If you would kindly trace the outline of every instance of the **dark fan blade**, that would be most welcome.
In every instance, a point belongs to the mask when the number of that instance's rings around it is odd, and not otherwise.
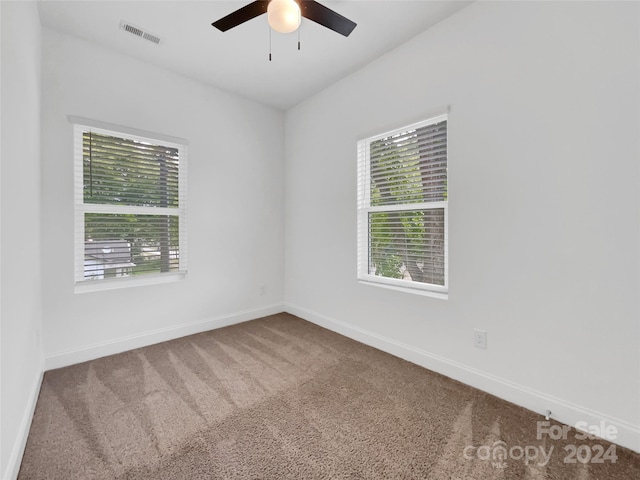
[[[267,0],[262,0],[258,1],[255,1],[214,22],[211,25],[224,32],[258,16],[266,12],[269,1]]]
[[[357,24],[334,11],[313,0],[302,0],[297,3],[299,3],[301,7],[301,15],[306,18],[326,27],[345,36],[349,36]]]

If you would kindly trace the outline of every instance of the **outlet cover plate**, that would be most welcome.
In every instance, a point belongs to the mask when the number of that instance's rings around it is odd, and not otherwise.
[[[484,330],[478,329],[474,329],[474,346],[478,348],[485,349],[487,348],[487,332]]]

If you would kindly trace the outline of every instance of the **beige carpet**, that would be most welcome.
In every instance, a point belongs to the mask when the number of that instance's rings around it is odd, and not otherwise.
[[[608,452],[611,444],[600,440],[575,440],[575,431],[570,431],[566,442],[535,438],[538,415],[287,314],[282,314],[123,353],[46,373],[20,472],[19,479],[374,479],[617,479],[640,480],[640,456],[620,447],[614,448],[618,461],[564,463],[574,444],[584,458]]]

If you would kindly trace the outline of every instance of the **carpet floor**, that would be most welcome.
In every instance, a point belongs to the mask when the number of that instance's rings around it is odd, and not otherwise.
[[[359,343],[285,313],[46,372],[39,397],[18,479],[371,479],[513,479],[640,480],[640,455],[598,439],[576,439],[577,431],[569,431],[565,440],[552,440],[548,434],[537,439],[539,415],[455,381]]]

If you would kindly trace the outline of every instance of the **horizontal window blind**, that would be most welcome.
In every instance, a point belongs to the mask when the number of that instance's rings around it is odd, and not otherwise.
[[[372,206],[441,201],[446,200],[447,156],[446,120],[438,123],[403,132],[376,140],[370,144],[370,163],[369,172]]]
[[[179,238],[179,217],[175,215],[100,214],[85,213],[85,261],[95,266],[95,260],[99,260],[104,269],[111,269],[128,262],[129,272],[132,276],[150,273],[178,272],[179,268],[180,245]],[[85,268],[85,276],[96,277],[95,273],[88,275]]]
[[[429,284],[444,285],[445,251],[444,208],[422,210],[369,212],[370,273],[386,277],[402,279]]]
[[[83,133],[83,171],[84,203],[133,205],[142,206],[177,207],[179,203],[179,157],[177,148],[154,145],[114,136],[102,135],[90,131]]]
[[[136,277],[141,275],[186,272],[186,207],[185,176],[186,146],[118,132],[75,125],[76,148],[76,211],[75,215],[76,235],[76,255],[75,276],[76,282],[103,280],[114,278]]]
[[[448,255],[447,242],[447,119],[445,115],[425,122],[360,141],[358,147],[358,213],[359,217],[358,232],[359,278],[366,280],[446,292]]]

